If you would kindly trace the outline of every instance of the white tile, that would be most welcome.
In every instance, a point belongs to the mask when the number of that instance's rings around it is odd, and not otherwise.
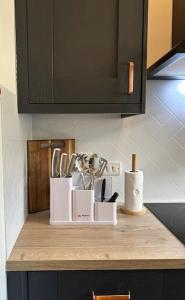
[[[154,94],[159,98],[161,102],[169,108],[171,112],[175,115],[177,119],[185,125],[185,94],[182,94],[179,90],[179,85],[180,85],[182,81],[174,80],[170,81],[161,81],[155,82],[153,83],[155,87],[153,90]]]
[[[176,134],[174,138],[178,143],[182,147],[185,149],[185,127],[183,127],[180,131],[179,130],[177,134]]]
[[[165,125],[167,123],[173,118],[173,114],[170,111],[167,106],[163,105],[159,100],[153,93],[152,95],[151,93],[150,98],[148,94],[147,97],[148,100],[147,105],[148,109],[147,110],[161,125]]]
[[[65,116],[55,115],[45,115],[33,116],[33,134],[34,138],[57,137],[76,137],[76,151],[95,152],[104,156],[109,160],[121,160],[123,165],[123,170],[130,169],[132,153],[138,153],[138,167],[144,171],[145,180],[144,189],[144,194],[146,201],[181,201],[185,200],[185,190],[184,185],[185,179],[185,157],[184,153],[185,143],[185,133],[184,129],[185,119],[185,96],[179,93],[178,87],[178,83],[173,81],[149,81],[147,84],[147,99],[146,114],[127,118],[125,119],[120,119],[120,115],[69,115]],[[120,199],[124,199],[124,190],[123,177],[113,179],[113,190],[117,190],[120,194]]]

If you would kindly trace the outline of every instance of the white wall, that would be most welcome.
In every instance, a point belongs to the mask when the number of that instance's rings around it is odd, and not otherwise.
[[[2,148],[2,134],[1,125],[0,127],[0,300],[5,300],[6,298],[6,284],[5,265],[6,254],[5,232],[5,225],[4,210],[4,206],[3,187],[3,167]],[[0,125],[1,123],[1,102],[0,104]]]
[[[2,88],[2,129],[3,165],[4,185],[5,219],[7,256],[8,256],[13,246],[27,215],[27,139],[32,138],[31,131],[32,131],[31,124],[31,116],[17,114],[17,99],[16,94],[11,92],[8,89]]]
[[[33,115],[33,138],[37,139],[44,138],[76,138],[76,151],[98,152],[109,160],[118,160],[122,161],[124,170],[130,169],[131,153],[137,153],[139,160],[139,169],[143,170],[145,176],[144,195],[145,201],[149,202],[162,201],[185,201],[185,96],[179,90],[179,81],[149,81],[147,84],[147,101],[146,114],[125,119],[121,119],[120,116],[112,115]],[[114,178],[114,190],[120,193],[120,200],[123,200],[124,189],[123,186],[123,178]]]
[[[0,84],[2,92],[0,99],[1,110],[0,135],[0,158],[1,156],[1,149],[2,147],[3,169],[3,196],[1,189],[0,202],[0,231],[0,261],[0,300],[6,300],[5,275],[3,267],[6,258],[9,254],[14,244],[26,217],[27,211],[27,181],[26,158],[26,140],[31,138],[32,125],[31,116],[25,115],[18,115],[17,110],[16,78],[15,61],[15,42],[14,7],[14,0],[0,0]],[[5,237],[3,232],[4,216],[5,218]],[[1,174],[0,178],[2,186],[2,174]],[[0,161],[1,173],[2,171],[2,165]]]

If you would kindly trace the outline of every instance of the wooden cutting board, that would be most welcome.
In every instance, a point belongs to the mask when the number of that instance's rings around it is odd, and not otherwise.
[[[42,148],[41,145],[46,144],[53,144],[51,143],[61,144],[61,146],[56,148],[61,148],[62,152],[67,153],[70,157],[75,151],[75,139],[65,139],[63,140],[29,140],[27,143],[28,167],[28,212],[31,213],[37,212],[49,209],[50,195],[50,182],[51,168],[51,164],[53,149],[49,148]]]

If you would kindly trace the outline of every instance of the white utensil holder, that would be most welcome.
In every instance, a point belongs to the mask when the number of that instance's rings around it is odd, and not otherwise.
[[[79,187],[72,186],[72,178],[50,178],[50,225],[55,225],[109,225],[107,224],[116,225],[117,223],[117,210],[116,203],[100,202],[95,202],[95,195],[94,190],[79,190]]]
[[[117,206],[116,202],[111,203],[109,202],[95,202],[95,222],[97,222],[100,224],[111,224],[116,225],[117,223]]]
[[[74,190],[72,191],[73,197],[73,221],[82,223],[87,222],[93,222],[94,220],[94,190]]]
[[[72,179],[71,177],[69,178],[50,178],[50,224],[54,225],[58,225],[67,223],[72,221],[72,192],[71,194],[72,186]]]

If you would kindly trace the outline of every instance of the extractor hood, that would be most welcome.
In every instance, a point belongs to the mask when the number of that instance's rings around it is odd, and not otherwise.
[[[166,80],[181,80],[185,79],[185,38],[183,41],[179,43],[170,51],[150,67],[147,71],[147,78],[155,80],[159,79]]]
[[[172,27],[172,49],[165,55],[150,67],[147,71],[148,79],[153,79],[153,80],[157,79],[168,80],[172,79],[179,80],[177,79],[184,80],[185,78],[185,19],[184,15],[185,9],[185,0],[173,0]]]

